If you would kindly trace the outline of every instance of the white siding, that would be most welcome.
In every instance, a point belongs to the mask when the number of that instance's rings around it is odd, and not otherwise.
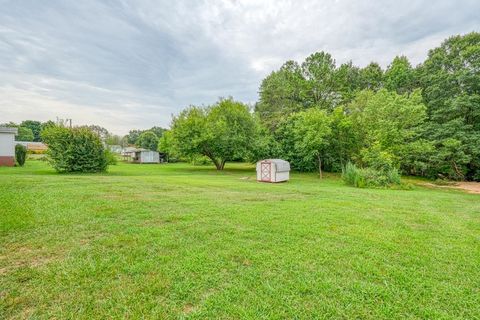
[[[143,163],[159,163],[159,153],[154,151],[142,151],[140,155],[140,162]]]
[[[257,177],[257,181],[268,182],[281,182],[289,180],[289,175],[290,167],[289,163],[283,160],[279,159],[268,159],[259,161],[256,165]]]
[[[15,154],[15,143],[14,139],[15,135],[12,133],[4,133],[0,132],[0,156],[14,156]]]

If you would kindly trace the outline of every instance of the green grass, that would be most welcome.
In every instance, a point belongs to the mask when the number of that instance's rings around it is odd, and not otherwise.
[[[195,167],[184,164],[154,165],[121,164],[111,167],[108,174],[73,175],[57,174],[42,161],[28,161],[24,168],[0,168],[0,319],[40,319],[174,318],[273,319],[474,319],[480,316],[480,196],[452,190],[440,190],[415,187],[411,190],[356,189],[344,185],[338,177],[332,175],[321,181],[313,174],[293,174],[290,182],[282,184],[256,183],[252,165],[228,164],[225,172],[217,172],[211,167]]]

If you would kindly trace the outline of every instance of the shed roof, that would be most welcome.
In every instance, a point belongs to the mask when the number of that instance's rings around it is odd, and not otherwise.
[[[290,171],[290,166],[289,162],[282,159],[266,159],[261,161],[261,162],[266,161],[273,163],[276,165],[276,171],[279,172],[283,172]]]

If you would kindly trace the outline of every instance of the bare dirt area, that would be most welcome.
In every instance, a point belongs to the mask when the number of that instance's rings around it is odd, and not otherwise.
[[[480,194],[480,182],[460,182],[449,185],[439,185],[431,183],[427,183],[421,184],[428,187],[443,188],[450,188],[463,190],[469,193],[478,194]]]
[[[480,183],[478,182],[461,182],[453,186],[456,188],[465,190],[470,193],[475,193],[480,194]]]

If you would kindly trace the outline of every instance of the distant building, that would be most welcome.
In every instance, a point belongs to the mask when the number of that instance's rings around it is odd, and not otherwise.
[[[138,149],[134,147],[126,147],[122,149],[121,153],[120,153],[123,158],[124,161],[131,161],[132,157],[135,155],[135,151]]]
[[[114,153],[121,154],[123,150],[122,146],[118,145],[108,145],[106,146],[108,150]]]
[[[145,149],[141,148],[129,147],[125,147],[121,152],[124,161],[127,161],[137,163],[160,163],[162,159],[161,160],[159,152]]]
[[[135,150],[134,155],[132,158],[132,162],[139,163],[159,163],[160,161],[159,153],[160,152],[143,149],[139,149]]]
[[[47,145],[41,142],[20,141],[15,141],[15,144],[20,144],[26,147],[27,149],[27,151],[29,151],[33,153],[44,153],[46,152],[48,148]]]
[[[15,166],[15,136],[18,132],[18,128],[6,127],[0,127],[0,166]]]

